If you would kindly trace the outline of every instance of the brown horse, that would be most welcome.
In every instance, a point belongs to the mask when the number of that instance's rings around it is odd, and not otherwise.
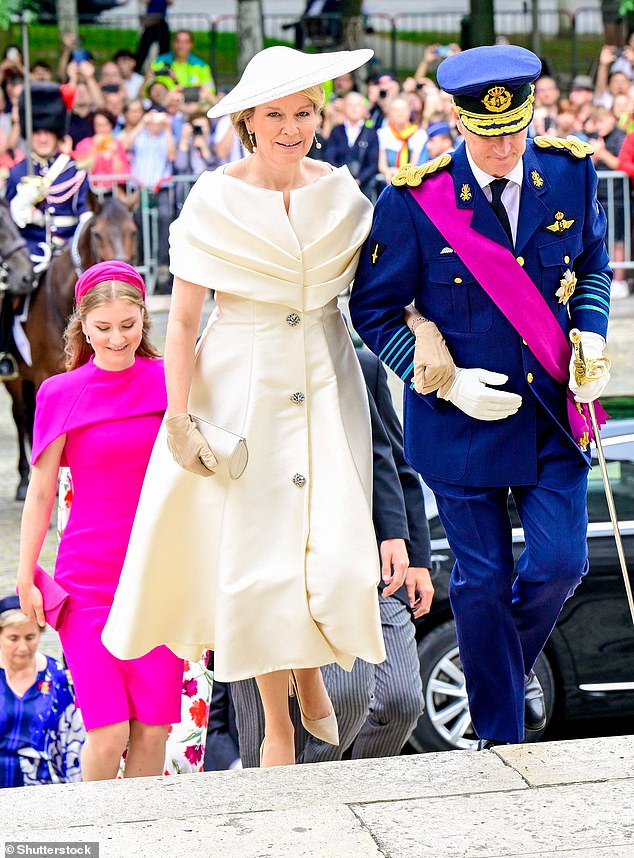
[[[6,292],[15,295],[29,294],[35,286],[35,277],[27,246],[25,241],[20,234],[11,217],[9,207],[5,201],[0,200],[0,297]]]
[[[79,269],[84,270],[97,262],[114,259],[133,263],[136,255],[137,229],[129,209],[122,201],[113,198],[101,203],[91,196],[92,216],[81,229],[74,252],[68,246],[53,261],[47,271],[42,274],[39,284],[31,296],[27,319],[23,326],[31,349],[31,363],[30,367],[20,355],[18,362],[20,377],[14,381],[4,382],[13,400],[13,415],[18,434],[19,454],[18,469],[20,480],[16,493],[16,500],[24,500],[29,476],[29,463],[26,452],[26,441],[31,442],[35,407],[35,396],[42,382],[47,378],[65,370],[63,333],[73,309],[75,284]]]

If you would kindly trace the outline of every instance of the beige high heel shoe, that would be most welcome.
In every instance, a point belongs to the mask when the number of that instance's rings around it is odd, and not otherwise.
[[[294,672],[290,669],[289,674],[289,697],[295,696],[300,710],[302,723],[307,732],[319,739],[327,743],[338,746],[339,742],[338,726],[335,714],[332,708],[330,714],[320,719],[310,720],[305,716],[301,701],[299,694],[297,682]]]

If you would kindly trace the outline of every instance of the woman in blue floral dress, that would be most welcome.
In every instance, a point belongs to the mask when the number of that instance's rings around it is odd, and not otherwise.
[[[40,628],[20,611],[18,596],[11,596],[0,600],[0,787],[14,787],[76,781],[81,780],[80,753],[85,736],[80,714],[75,707],[74,696],[67,673],[59,662],[38,652]]]

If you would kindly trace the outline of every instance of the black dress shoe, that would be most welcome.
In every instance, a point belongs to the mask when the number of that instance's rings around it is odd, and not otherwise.
[[[477,750],[480,751],[490,749],[499,746],[511,744],[507,742],[483,739],[478,740]]]
[[[538,678],[532,670],[525,681],[525,730],[538,731],[543,729],[546,725],[546,710],[543,690]]]
[[[19,373],[17,363],[13,355],[7,352],[2,352],[0,355],[0,381],[6,381],[16,379],[19,377]]]

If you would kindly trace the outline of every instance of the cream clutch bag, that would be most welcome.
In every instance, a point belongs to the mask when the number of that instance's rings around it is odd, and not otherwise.
[[[195,415],[191,415],[201,433],[211,449],[218,462],[218,466],[213,471],[226,472],[232,480],[236,480],[243,474],[248,462],[248,450],[245,438]]]

